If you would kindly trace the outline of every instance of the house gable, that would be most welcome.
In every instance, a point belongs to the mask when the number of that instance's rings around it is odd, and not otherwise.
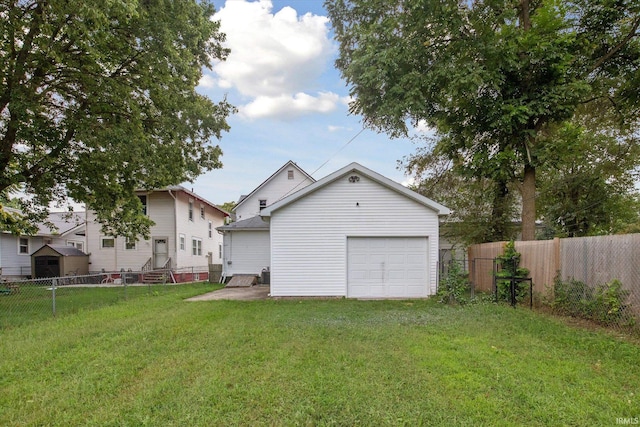
[[[399,194],[415,201],[431,209],[438,215],[448,215],[450,212],[448,208],[411,190],[406,187],[354,162],[289,196],[263,209],[259,214],[263,217],[268,217],[275,211],[306,197],[310,194],[328,185],[349,175],[347,178],[350,183],[357,184],[363,176]]]
[[[238,221],[250,218],[259,215],[261,210],[283,198],[315,182],[313,178],[292,161],[289,161],[279,169],[262,183],[248,195],[241,198],[233,210]]]

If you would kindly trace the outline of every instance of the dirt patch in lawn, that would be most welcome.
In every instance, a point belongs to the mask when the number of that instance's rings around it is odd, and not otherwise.
[[[199,301],[222,300],[259,300],[269,298],[270,287],[267,285],[259,285],[257,286],[246,287],[224,288],[184,300],[187,301]]]

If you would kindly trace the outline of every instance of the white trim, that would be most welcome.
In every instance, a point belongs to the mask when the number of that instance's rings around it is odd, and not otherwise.
[[[29,256],[30,254],[31,240],[28,236],[18,236],[17,244],[18,242],[17,250],[17,254],[21,256]],[[26,241],[26,253],[21,250],[24,245],[22,245],[22,240],[25,239]]]
[[[202,256],[202,245],[203,241],[202,238],[192,236],[191,255],[194,256]]]
[[[133,248],[129,248],[126,246],[130,243],[130,239],[125,237],[123,247],[125,251],[133,251],[138,249],[138,244],[137,246],[138,241],[136,240],[133,241]]]
[[[448,215],[451,211],[446,207],[403,186],[359,164],[354,162],[331,174],[305,187],[293,194],[272,204],[261,210],[260,216],[265,217],[271,216],[271,213],[298,200],[315,191],[349,174],[360,174],[419,203],[434,210],[439,215]]]
[[[111,250],[109,249],[115,249],[116,244],[116,240],[115,237],[107,236],[101,236],[100,239],[100,247],[101,251],[103,249]],[[104,241],[106,240],[112,240],[113,242],[113,246],[104,246]]]
[[[312,176],[307,173],[295,163],[290,160],[286,163],[264,181],[250,193],[240,201],[234,207],[231,211],[236,211],[238,207],[242,205],[246,200],[251,198],[251,196],[257,192],[266,185],[272,180],[281,172],[289,167],[292,167],[296,169],[300,172],[313,183],[317,181]]]

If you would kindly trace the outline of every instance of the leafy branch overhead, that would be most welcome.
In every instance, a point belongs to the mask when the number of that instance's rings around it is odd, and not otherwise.
[[[87,204],[111,233],[134,235],[148,232],[149,222],[141,214],[134,190],[159,188],[193,179],[205,170],[221,167],[221,148],[210,142],[229,129],[226,118],[234,109],[225,100],[215,103],[195,91],[204,67],[209,67],[212,60],[224,60],[229,52],[221,46],[225,35],[219,32],[219,23],[210,20],[215,10],[210,2],[193,0],[140,2],[135,0],[90,2],[75,0],[9,0],[0,4],[0,82],[0,193],[19,185],[33,205],[48,206],[53,202],[64,203],[68,197]]]
[[[637,128],[640,111],[640,3],[635,0],[618,1],[598,0],[481,1],[469,2],[431,0],[396,2],[383,2],[375,0],[327,0],[326,5],[340,45],[340,54],[336,64],[351,87],[351,113],[362,115],[369,126],[394,136],[406,135],[409,124],[425,123],[436,131],[438,149],[453,165],[458,174],[477,180],[487,179],[496,183],[497,195],[517,187],[522,203],[523,240],[534,239],[536,212],[537,173],[543,164],[541,153],[554,153],[555,138],[548,138],[557,126],[571,119],[585,105],[595,103],[615,115],[620,128]]]

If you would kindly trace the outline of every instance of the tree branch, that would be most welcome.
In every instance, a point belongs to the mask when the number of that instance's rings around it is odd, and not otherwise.
[[[631,30],[620,43],[619,43],[612,49],[604,55],[598,59],[591,69],[589,70],[589,74],[602,66],[606,62],[610,59],[628,43],[632,38],[636,36],[636,33],[640,25],[640,16],[638,16],[632,26]]]

